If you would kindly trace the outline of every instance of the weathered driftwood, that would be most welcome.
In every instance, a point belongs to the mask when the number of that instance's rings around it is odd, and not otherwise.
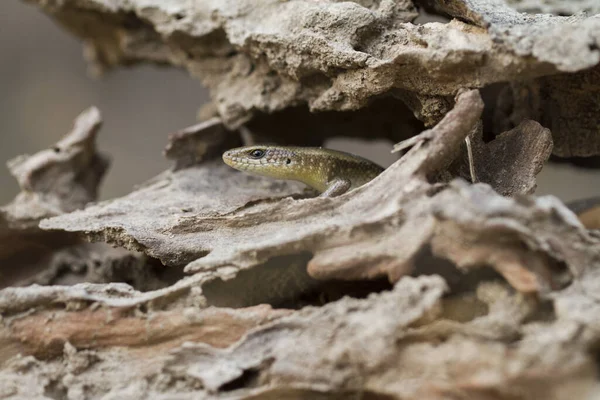
[[[450,100],[461,88],[480,88],[495,82],[520,81],[507,95],[509,114],[501,117],[508,124],[517,124],[524,119],[537,119],[553,132],[556,154],[563,156],[600,154],[600,142],[596,136],[600,103],[597,94],[597,66],[600,60],[600,20],[592,15],[563,16],[522,14],[498,0],[430,0],[410,1],[278,1],[266,0],[179,2],[157,0],[124,2],[112,0],[72,1],[28,1],[37,5],[74,33],[84,39],[88,58],[98,70],[147,61],[182,66],[209,87],[218,113],[228,127],[237,127],[259,112],[271,113],[294,106],[306,105],[312,111],[355,110],[366,106],[369,101],[386,94],[401,98],[419,118],[431,127],[451,108]],[[417,5],[458,18],[447,24],[435,23],[416,25],[411,22],[418,16]],[[557,1],[556,10],[564,13],[573,8],[569,1]],[[578,72],[573,76],[549,77],[560,72]],[[582,106],[587,111],[573,116]],[[576,82],[586,82],[585,88]],[[496,133],[509,129],[505,126]]]
[[[516,200],[504,199],[483,187],[464,188],[458,181],[445,190],[426,181],[447,168],[458,155],[464,138],[477,126],[483,105],[476,91],[460,95],[455,108],[434,128],[415,137],[413,148],[375,180],[347,195],[332,199],[315,198],[302,200],[291,198],[276,201],[266,193],[277,193],[272,186],[291,186],[242,174],[225,167],[219,160],[172,172],[124,198],[99,204],[86,209],[43,221],[41,228],[83,233],[93,240],[102,240],[145,252],[166,264],[175,266],[187,263],[186,272],[216,271],[227,275],[262,264],[275,257],[307,253],[313,256],[308,265],[308,274],[319,279],[363,279],[386,275],[393,281],[413,271],[415,259],[432,243],[441,239],[447,226],[478,224],[468,219],[483,217],[481,224],[501,209],[487,209],[476,201],[475,196],[515,213],[522,207]],[[485,150],[475,161],[482,161],[482,179],[496,183],[496,190],[511,195],[531,192],[533,173],[540,170],[540,157],[547,158],[551,144],[549,136],[534,121],[520,125],[521,134],[508,133],[485,145],[486,149],[497,149],[510,136],[522,153],[512,152],[509,159],[493,164],[485,162]],[[514,220],[491,228],[495,236],[504,230],[509,244],[506,252],[519,252],[518,247],[525,243],[533,250],[543,246],[544,231],[524,233],[535,220],[527,220],[525,210],[522,216],[516,213]],[[473,205],[472,215],[458,221],[452,215],[440,219],[442,212],[455,204],[465,208]],[[557,202],[546,200],[547,205],[537,207],[542,214],[569,212]],[[535,291],[541,289],[532,275],[521,289]],[[503,273],[507,268],[499,258],[497,264],[492,260],[486,261]],[[528,139],[539,146],[526,147],[522,143]],[[507,172],[526,181],[505,178]],[[487,263],[481,255],[473,264]],[[476,235],[482,235],[487,228],[479,227]],[[455,247],[465,240],[458,235]],[[452,258],[441,251],[437,257]],[[554,258],[561,261],[563,256],[556,254]],[[169,195],[176,189],[178,196]],[[350,251],[360,247],[360,252]]]
[[[461,157],[463,139],[477,128],[483,105],[476,90],[459,94],[455,107],[439,124],[407,143],[413,147],[380,177],[360,189],[335,199],[281,198],[300,189],[296,185],[252,177],[222,167],[214,157],[220,153],[217,137],[227,143],[229,137],[215,120],[176,134],[166,153],[189,159],[130,195],[45,220],[42,229],[75,231],[145,252],[175,266],[194,259],[185,270],[196,273],[162,289],[141,294],[126,285],[89,285],[13,288],[0,292],[4,322],[2,346],[6,368],[2,378],[9,393],[72,392],[87,390],[90,398],[103,394],[145,396],[186,392],[216,398],[234,389],[237,397],[370,395],[413,398],[494,391],[502,398],[516,390],[529,396],[549,395],[559,390],[585,390],[595,381],[592,348],[596,330],[576,323],[593,319],[587,306],[573,316],[548,310],[548,300],[565,308],[581,296],[587,303],[600,253],[600,244],[558,200],[518,197],[532,190],[533,177],[551,144],[549,134],[532,121],[520,125],[520,135],[510,132],[485,145],[475,140],[476,163],[491,149],[518,146],[522,152],[513,155],[512,172],[523,179],[519,185],[500,179],[505,163],[486,165],[481,174],[514,199],[502,197],[485,184],[429,182]],[[369,279],[382,274],[397,282],[392,291],[362,299],[342,299],[321,307],[292,312],[265,307],[229,309],[204,307],[220,294],[211,285],[226,280],[217,289],[232,292],[229,299],[215,300],[241,307],[268,301],[275,305],[309,290],[328,291],[313,278]],[[486,275],[457,278],[444,257],[465,270],[491,265],[518,291],[542,296],[518,295],[501,284],[485,284]],[[309,253],[308,276],[285,259],[278,256]],[[419,267],[447,277],[449,286],[440,278],[399,279],[408,273],[419,273]],[[132,370],[118,378],[97,373],[117,365]],[[35,355],[40,361],[16,361],[15,354]],[[200,165],[189,162],[190,149],[206,149],[196,153]],[[443,339],[446,345],[432,347],[431,341]],[[494,379],[481,382],[483,371]],[[23,391],[23,379],[34,381]],[[14,377],[24,368],[26,379]],[[515,354],[506,359],[509,344]]]
[[[78,117],[71,132],[67,135],[52,148],[40,152],[32,156],[21,156],[9,161],[8,166],[20,185],[21,191],[11,203],[0,208],[0,260],[2,260],[2,287],[14,284],[30,276],[32,270],[44,272],[50,264],[55,264],[51,259],[58,248],[71,248],[80,242],[77,238],[64,232],[45,232],[39,229],[37,225],[41,219],[77,209],[96,199],[97,187],[108,167],[108,158],[95,150],[95,136],[101,124],[99,111],[95,108],[90,108]]]
[[[576,216],[554,197],[534,197],[535,177],[553,150],[558,155],[598,154],[597,95],[599,20],[588,16],[523,15],[498,0],[402,1],[168,1],[33,1],[86,41],[91,62],[101,68],[146,61],[184,66],[211,89],[214,105],[203,110],[205,121],[172,134],[165,153],[175,166],[121,198],[93,203],[108,161],[95,150],[94,137],[101,121],[93,108],[78,118],[73,131],[54,148],[10,164],[23,190],[11,204],[0,209],[0,258],[4,288],[0,293],[0,397],[92,399],[152,398],[319,399],[457,399],[579,399],[597,389],[597,344],[600,339],[600,237],[582,226]],[[222,164],[221,151],[244,142],[238,129],[252,132],[254,139],[309,145],[337,136],[392,139],[403,156],[371,183],[337,198],[315,198],[302,185],[246,175]],[[413,24],[418,7],[457,18],[450,23]],[[525,10],[573,11],[572,3],[511,2]],[[477,184],[471,184],[464,140],[470,138]]]
[[[41,151],[31,156],[20,156],[8,162],[9,169],[18,181],[21,191],[12,202],[0,209],[0,235],[1,287],[12,285],[63,283],[83,281],[94,282],[128,281],[135,282],[137,288],[144,290],[157,288],[174,279],[176,274],[157,271],[144,255],[114,248],[102,243],[90,244],[73,235],[63,231],[49,232],[40,230],[37,225],[41,219],[70,212],[96,200],[98,187],[108,167],[108,157],[96,151],[95,138],[101,125],[100,112],[93,107],[83,112],[76,120],[72,131],[50,149]]]

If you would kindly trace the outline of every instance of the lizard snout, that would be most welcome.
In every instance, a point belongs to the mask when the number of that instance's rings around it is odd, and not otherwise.
[[[235,169],[240,169],[241,164],[239,152],[236,151],[236,149],[231,149],[229,150],[228,150],[223,153],[222,158],[225,164]]]
[[[229,151],[225,151],[222,156],[223,161],[227,164],[231,164],[229,163],[233,160],[232,159],[233,154],[231,150],[227,150]]]
[[[232,150],[228,150],[223,153],[222,158],[225,160],[230,160],[234,158],[235,154],[236,153]]]

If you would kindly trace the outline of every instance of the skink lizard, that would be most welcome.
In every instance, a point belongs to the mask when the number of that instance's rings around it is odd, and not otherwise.
[[[247,146],[228,150],[223,155],[223,159],[226,164],[238,170],[254,174],[275,178],[299,181],[320,192],[320,197],[333,197],[341,195],[370,181],[382,172],[384,168],[364,158],[344,152],[323,148],[271,146]]]
[[[259,146],[242,147],[229,150],[223,154],[223,159],[226,164],[238,170],[254,174],[276,178],[299,181],[319,191],[322,197],[334,197],[365,184],[381,173],[384,169],[378,165],[366,159],[344,152],[321,148],[270,146]],[[573,211],[587,229],[600,229],[600,196],[566,203],[567,207]]]

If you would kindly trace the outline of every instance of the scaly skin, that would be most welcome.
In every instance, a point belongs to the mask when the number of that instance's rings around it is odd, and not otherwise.
[[[223,159],[226,164],[238,170],[259,175],[276,178],[300,181],[322,193],[321,196],[336,196],[367,183],[382,172],[383,168],[363,158],[351,154],[333,150],[320,148],[271,146],[259,146],[238,147],[223,153]],[[600,229],[600,196],[591,198],[574,201],[565,204],[569,209],[574,212],[587,229]],[[262,153],[260,157],[252,156],[255,151]]]
[[[379,175],[384,169],[378,165],[361,157],[347,153],[323,148],[271,146],[256,145],[237,148],[226,151],[223,155],[223,159],[226,164],[238,170],[250,173],[274,178],[299,181],[319,191],[322,197],[330,197],[337,196],[363,185]]]

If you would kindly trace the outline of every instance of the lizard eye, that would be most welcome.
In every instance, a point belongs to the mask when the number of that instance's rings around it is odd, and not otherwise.
[[[257,149],[250,151],[250,157],[254,158],[255,159],[259,159],[265,156],[265,151],[263,150]]]

